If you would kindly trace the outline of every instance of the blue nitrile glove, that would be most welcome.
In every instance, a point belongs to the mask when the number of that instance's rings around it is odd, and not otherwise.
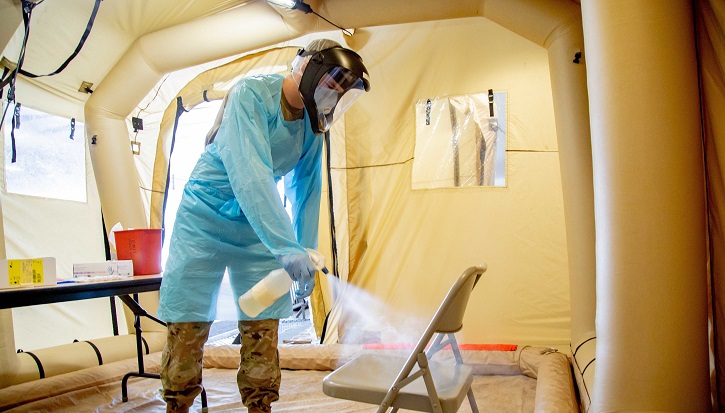
[[[297,297],[304,298],[310,296],[315,285],[315,281],[314,277],[316,270],[307,254],[291,254],[279,256],[277,258],[291,278],[299,283],[299,289],[297,292]]]

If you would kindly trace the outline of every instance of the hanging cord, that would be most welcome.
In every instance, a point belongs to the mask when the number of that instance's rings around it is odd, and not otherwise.
[[[332,263],[333,275],[339,278],[336,238],[336,233],[334,209],[332,180],[331,171],[331,166],[330,135],[329,130],[324,135],[324,139],[326,154],[327,184],[328,182],[328,204],[330,220],[330,232],[332,256]],[[328,312],[325,317],[320,338],[320,343],[324,342],[327,332],[329,319],[331,312]]]
[[[326,22],[339,29],[345,34],[351,36],[354,34],[348,30],[343,28],[324,17],[313,10],[311,6],[303,1],[296,1],[294,6],[292,9],[298,10],[306,14],[311,13],[315,15],[320,18]]]
[[[16,103],[12,117],[11,128],[11,163],[16,163],[16,145],[15,130],[20,128],[20,114],[21,104]]]
[[[325,21],[330,24],[339,29],[344,33],[349,36],[353,36],[353,33],[352,33],[348,30],[341,27],[319,14],[313,10],[311,10],[312,13]]]
[[[330,135],[328,130],[324,136],[325,140],[326,154],[328,193],[328,202],[330,221],[330,229],[332,264],[333,272],[334,276],[339,277],[338,260],[337,254],[336,233],[333,191],[331,171],[331,164]]]
[[[164,191],[162,210],[161,224],[162,232],[165,232],[165,217],[170,181],[171,161],[174,149],[179,120],[183,113],[187,112],[183,105],[183,101],[181,96],[177,96],[176,100],[177,104],[176,113],[171,140],[171,144],[167,164],[167,170],[166,183]]]
[[[170,76],[169,74],[168,74],[164,76],[164,77],[156,90],[156,91],[153,97],[147,102],[146,106],[142,108],[138,107],[137,106],[138,110],[136,117],[140,118],[142,112],[146,112],[150,105],[155,101],[163,87],[163,86]]]
[[[0,80],[0,90],[4,89],[5,85],[10,85],[7,94],[7,101],[8,103],[4,111],[3,116],[0,120],[0,130],[2,128],[7,110],[11,102],[15,103],[15,84],[18,73],[21,69],[24,59],[30,27],[30,20],[33,8],[45,0],[42,0],[37,3],[31,3],[26,0],[22,0],[22,10],[24,25],[25,29],[17,62],[16,67],[12,72],[4,71],[4,75],[8,76]]]
[[[0,80],[0,95],[6,85],[10,85],[7,96],[8,106],[11,102],[15,102],[15,85],[18,74],[31,78],[55,75],[63,71],[74,58],[78,55],[90,33],[102,0],[96,0],[84,33],[81,38],[74,52],[62,63],[60,67],[53,72],[45,75],[36,75],[22,69],[29,35],[32,10],[37,6],[41,4],[44,0],[33,2],[26,0],[21,0],[24,28],[24,34],[19,55],[15,69],[8,76],[7,69]],[[1,130],[7,109],[6,107],[0,120],[0,128]]]
[[[85,30],[78,44],[72,54],[53,72],[45,75],[36,75],[21,69],[19,69],[19,73],[27,77],[32,78],[51,76],[55,75],[63,71],[68,65],[79,53],[83,47],[85,42],[89,36],[99,9],[100,4],[102,0],[96,0],[90,17]],[[29,29],[30,15],[28,12],[28,19],[26,23],[26,33]],[[22,0],[23,4],[30,3],[26,0]],[[34,6],[45,0],[42,0],[37,3],[33,4]]]
[[[136,155],[140,155],[140,144],[137,139],[139,131],[143,129],[143,121],[141,117],[141,113],[146,111],[151,104],[155,101],[159,94],[164,84],[169,77],[168,73],[163,79],[158,87],[154,96],[149,100],[144,108],[137,107],[138,109],[137,115],[134,118],[132,115],[132,123],[138,120],[140,127],[134,124],[134,132],[133,141],[131,142],[132,152]],[[132,149],[135,147],[137,149]]]

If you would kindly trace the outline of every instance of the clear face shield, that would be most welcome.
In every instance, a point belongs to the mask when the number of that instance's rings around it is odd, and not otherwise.
[[[318,134],[327,132],[335,121],[339,119],[361,95],[370,89],[370,84],[366,70],[359,55],[350,50],[339,47],[333,47],[322,51],[306,53],[303,49],[293,63],[293,75],[302,71],[301,79],[298,87],[308,113],[313,131]]]
[[[323,75],[315,89],[314,96],[315,104],[317,111],[318,128],[322,132],[328,131],[334,122],[342,116],[363,93],[365,93],[364,81],[353,74],[349,70],[339,67],[335,67]]]

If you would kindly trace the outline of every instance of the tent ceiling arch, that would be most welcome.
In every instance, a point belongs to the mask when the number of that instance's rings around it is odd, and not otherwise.
[[[636,24],[627,19],[628,14],[642,17],[641,22],[666,22],[683,34],[698,31],[700,39],[717,39],[723,15],[720,3],[706,0],[688,1],[603,2],[563,0],[489,0],[394,2],[384,1],[323,0],[309,2],[314,9],[347,27],[359,29],[347,44],[365,50],[367,29],[389,25],[481,17],[496,23],[546,50],[549,62],[563,203],[571,297],[571,345],[578,350],[596,342],[595,311],[600,304],[599,318],[629,307],[641,318],[660,312],[640,312],[637,300],[621,303],[618,286],[650,274],[654,267],[646,262],[669,263],[673,255],[677,269],[661,268],[667,282],[658,283],[659,293],[672,294],[678,281],[687,282],[688,295],[675,295],[697,305],[695,310],[683,312],[682,324],[704,325],[705,306],[696,299],[705,291],[706,251],[700,241],[705,207],[699,192],[701,178],[698,127],[683,131],[676,141],[686,157],[675,159],[679,176],[657,175],[657,165],[675,157],[659,144],[656,151],[633,152],[651,161],[646,168],[636,161],[638,156],[621,155],[616,138],[631,138],[634,127],[642,128],[635,138],[648,138],[648,129],[667,136],[672,133],[649,119],[654,108],[672,110],[673,117],[683,116],[675,109],[684,102],[692,109],[684,113],[690,125],[697,125],[697,85],[693,37],[684,36],[669,43],[687,62],[675,69],[638,66],[639,60],[615,53],[620,47],[669,53],[656,38],[667,38],[673,31],[658,25]],[[274,7],[262,1],[209,1],[159,0],[154,2],[106,0],[99,14],[98,40],[92,36],[71,70],[53,79],[22,80],[17,89],[30,106],[84,119],[89,135],[98,139],[89,151],[107,226],[120,221],[126,227],[152,226],[151,207],[141,191],[152,171],[140,169],[129,150],[129,115],[167,73],[290,42],[301,36],[331,29],[316,17]],[[348,206],[349,272],[353,278],[370,267],[370,260],[393,261],[386,252],[370,243],[376,233],[364,220],[377,214],[364,197],[373,191],[369,186],[370,173],[363,172],[346,175],[346,186],[367,185],[369,192],[355,195]],[[588,373],[593,375],[595,354],[600,366],[597,389],[601,408],[625,408],[627,396],[618,397],[611,384],[635,368],[626,364],[627,353],[613,345],[612,334],[628,327],[626,318],[602,318],[598,334],[606,345],[588,350],[591,363]],[[721,204],[720,163],[716,155],[722,140],[717,116],[707,111],[705,126],[709,193],[716,200],[708,200],[714,249],[712,270],[722,275],[717,247],[723,245],[717,206]],[[606,124],[616,106],[611,99],[629,100],[616,87],[626,83],[634,88],[650,86],[649,72],[666,75],[680,102],[671,103],[655,92],[655,102],[646,101],[630,113],[639,121]],[[696,201],[681,210],[688,218],[682,227],[669,224],[668,207],[650,214],[636,206],[658,202],[655,193],[628,191],[628,184],[656,181],[646,173],[673,181],[659,193],[678,193]],[[634,257],[610,246],[623,232],[656,218],[668,223],[647,233],[663,243],[657,245],[664,258],[652,253]],[[0,0],[0,41],[10,58],[17,55],[18,29],[22,23],[18,0]],[[680,368],[699,379],[672,377],[666,384],[698,389],[679,399],[699,408],[706,383],[701,380],[704,340],[698,338],[696,362]],[[68,27],[82,26],[91,4],[80,0],[46,1],[47,13],[37,12],[38,23],[52,17],[50,10],[68,14]],[[42,53],[27,56],[27,68],[36,73],[50,55],[59,55],[58,63],[69,54],[45,32],[46,43],[31,46]],[[706,102],[721,102],[718,84],[723,75],[714,63],[704,78]],[[373,163],[356,155],[354,140],[346,150],[349,164],[366,167]],[[723,46],[715,40],[703,56],[717,63]],[[673,246],[678,241],[693,246],[691,254],[681,256]],[[624,205],[635,206],[643,219],[630,222]],[[94,83],[93,95],[77,91],[81,80]],[[583,21],[588,45],[580,65],[571,61],[584,51]],[[701,26],[692,27],[690,8],[695,7]],[[633,37],[623,41],[619,26],[632,30]],[[619,171],[632,169],[631,182],[620,177]],[[373,133],[364,127],[353,132],[364,137]],[[619,263],[635,261],[637,272]],[[364,113],[350,122],[365,123]],[[384,61],[380,44],[374,55]],[[46,29],[41,23],[34,32],[40,34]],[[678,278],[680,273],[694,274],[686,279]],[[651,354],[642,354],[643,365]],[[656,401],[648,409],[660,408]]]

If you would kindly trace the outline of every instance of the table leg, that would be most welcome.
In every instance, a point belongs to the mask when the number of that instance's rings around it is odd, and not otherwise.
[[[133,298],[128,295],[120,295],[119,297],[124,304],[134,313],[134,328],[136,336],[136,342],[138,366],[138,372],[131,372],[126,374],[122,380],[122,402],[128,402],[127,382],[130,377],[139,377],[161,379],[159,374],[145,372],[143,356],[144,356],[142,337],[141,316],[146,317],[162,325],[166,326],[165,322],[147,313],[139,304],[138,294],[133,294]],[[202,413],[208,412],[206,390],[202,388],[201,398],[202,406]]]

